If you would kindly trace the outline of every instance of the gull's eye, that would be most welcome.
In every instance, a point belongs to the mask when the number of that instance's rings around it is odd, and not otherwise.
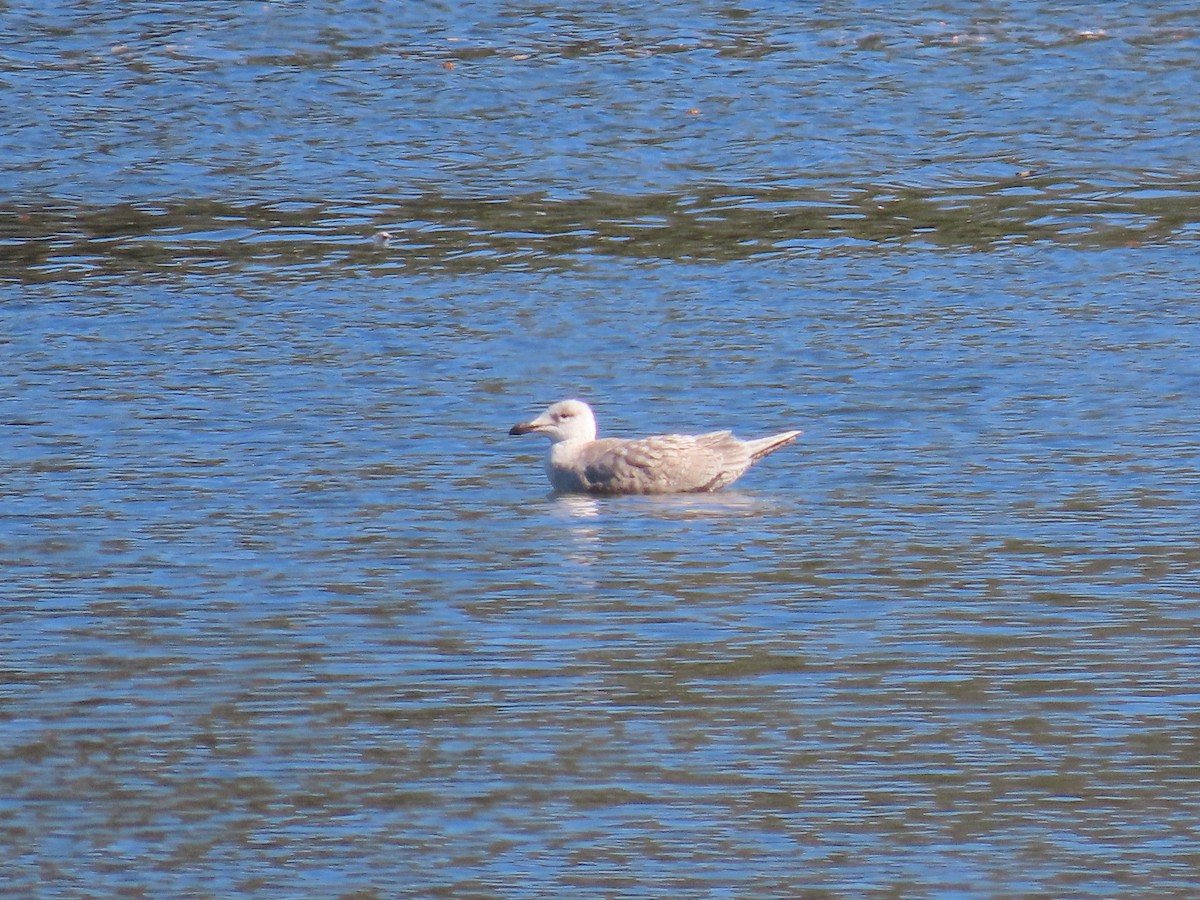
[[[563,411],[559,413],[559,419],[570,419],[575,414],[571,411]]]

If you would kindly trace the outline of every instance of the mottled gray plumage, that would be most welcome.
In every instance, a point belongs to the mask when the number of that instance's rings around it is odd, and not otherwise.
[[[578,400],[566,400],[553,404],[539,418],[512,426],[510,434],[542,433],[550,438],[551,445],[547,460],[547,473],[556,492],[607,494],[651,494],[715,491],[732,483],[756,461],[792,441],[802,432],[792,431],[746,442],[725,431],[696,435],[670,434],[630,440],[613,438],[597,439],[594,415],[588,405]]]

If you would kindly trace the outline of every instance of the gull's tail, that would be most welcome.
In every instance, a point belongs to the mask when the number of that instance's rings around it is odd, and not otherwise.
[[[791,443],[803,432],[800,431],[788,431],[765,438],[750,440],[745,442],[750,454],[751,462],[756,462],[778,449]]]

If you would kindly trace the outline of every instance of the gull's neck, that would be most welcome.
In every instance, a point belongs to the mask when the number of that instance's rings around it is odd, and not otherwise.
[[[580,445],[592,442],[596,439],[596,430],[594,426],[586,429],[581,428],[571,433],[558,438],[557,440],[552,440],[552,445],[560,445],[565,444],[576,445]]]
[[[551,466],[567,466],[582,451],[584,447],[595,439],[594,429],[590,434],[585,433],[566,435],[550,444],[547,463]]]

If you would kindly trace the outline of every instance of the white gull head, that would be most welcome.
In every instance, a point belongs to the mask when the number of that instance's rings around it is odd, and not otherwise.
[[[547,436],[553,444],[568,442],[584,443],[594,441],[597,433],[595,418],[591,409],[585,402],[575,399],[569,399],[554,403],[535,419],[514,425],[510,430],[511,435],[538,433]]]

